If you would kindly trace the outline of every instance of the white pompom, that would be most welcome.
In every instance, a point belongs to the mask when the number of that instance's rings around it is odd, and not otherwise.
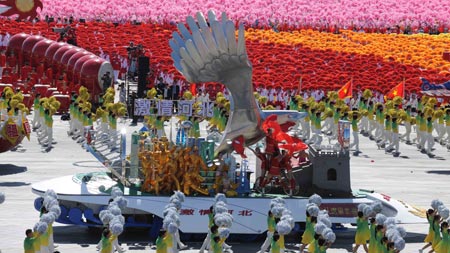
[[[100,211],[99,213],[99,217],[101,220],[103,216],[108,214],[112,215],[111,212],[107,209]]]
[[[45,222],[46,224],[50,224],[54,222],[55,220],[55,216],[54,214],[49,212],[50,213],[46,213],[41,216],[40,219],[41,222]]]
[[[121,210],[116,204],[112,203],[108,206],[108,210],[114,215],[117,216],[117,215],[121,215],[121,213],[122,215]]]
[[[216,214],[214,217],[214,222],[217,226],[222,227],[230,227],[232,226],[233,220],[232,216],[228,213],[219,213],[221,214]]]
[[[118,196],[120,197],[115,197],[113,201],[113,203],[117,204],[117,206],[121,209],[122,209],[126,208],[128,204],[128,200],[123,197],[124,196]]]
[[[179,199],[173,198],[175,199],[171,199],[170,202],[171,203],[176,207],[176,209],[180,210],[182,206],[181,201]]]
[[[220,227],[218,230],[219,236],[221,239],[225,239],[229,237],[230,233],[230,230],[226,227]]]
[[[368,206],[367,205],[363,203],[362,203],[358,205],[358,212],[363,212],[364,208]]]
[[[284,210],[285,210],[285,206],[281,204],[278,204],[274,205],[271,209],[271,211],[275,218],[279,218],[281,217]]]
[[[49,197],[53,197],[51,198],[57,199],[57,195],[55,191],[53,189],[49,189],[45,192],[44,197],[44,198]]]
[[[384,225],[384,223],[386,220],[387,219],[386,216],[380,213],[376,215],[375,220],[376,220],[376,224],[380,225]]]
[[[48,227],[47,223],[43,222],[39,222],[35,225],[35,229],[39,234],[43,234],[46,233]]]
[[[184,202],[185,201],[185,197],[184,193],[183,193],[180,191],[174,191],[174,193],[171,197],[170,200],[173,199],[177,199],[181,202]]]
[[[319,208],[322,203],[322,199],[321,196],[317,194],[314,194],[310,196],[308,201],[309,203],[313,203],[317,205]]]
[[[333,233],[332,229],[327,227],[328,228],[323,229],[322,234],[321,232],[322,237],[326,237],[324,236],[329,233]]]
[[[165,209],[172,208],[176,209],[176,205],[172,203],[170,203],[166,205],[165,208]]]
[[[285,220],[281,220],[277,223],[276,228],[277,232],[281,235],[286,235],[290,233],[292,229],[292,228],[289,222]]]
[[[44,198],[44,203],[43,203],[46,209],[49,210],[52,206],[59,205],[58,200],[54,198],[49,196],[46,198]]]
[[[281,218],[279,219],[281,220],[285,220],[290,224],[291,228],[294,228],[295,224],[294,218],[289,214],[283,214]]]
[[[59,215],[57,213],[50,211],[47,213],[53,216],[53,219],[54,221],[58,219],[59,217]]]
[[[5,200],[5,194],[2,192],[0,192],[0,204],[2,204]]]
[[[315,225],[314,230],[316,234],[320,234],[321,235],[323,231],[324,230],[328,227],[324,224],[320,222],[319,222]]]
[[[319,218],[323,218],[328,219],[330,218],[327,210],[320,210],[317,217]]]
[[[323,236],[325,240],[329,243],[334,243],[336,239],[336,236],[334,232],[329,232],[327,233]]]
[[[170,222],[167,226],[167,230],[170,234],[174,234],[178,231],[178,227],[176,223],[172,222]]]
[[[310,205],[307,209],[307,211],[310,215],[311,216],[317,217],[319,214],[320,209],[319,208],[317,205],[314,204]]]
[[[385,220],[384,225],[386,227],[388,227],[390,225],[395,225],[396,223],[396,222],[395,218],[391,217],[389,217]]]
[[[181,223],[180,218],[178,214],[179,213],[169,212],[167,216],[165,218],[167,217],[172,221],[179,227]]]
[[[400,234],[396,228],[395,227],[393,228],[387,229],[386,232],[386,237],[387,237],[389,241],[395,241],[396,238],[400,238]]]
[[[167,216],[168,214],[174,212],[172,213],[177,213],[177,209],[174,207],[168,207],[168,208],[166,207],[163,211],[163,217]]]
[[[214,208],[214,212],[215,214],[226,213],[228,212],[228,208],[226,206],[222,205],[216,205]]]
[[[109,226],[109,228],[112,234],[118,236],[116,235],[120,235],[123,232],[124,228],[122,224],[120,223],[111,223]]]
[[[276,205],[280,204],[284,206],[285,205],[285,201],[284,199],[280,197],[275,197],[277,198],[271,199],[270,204],[270,208],[271,208]]]
[[[327,226],[325,227],[331,228],[332,224],[330,219],[326,217],[320,217],[319,216],[318,221],[324,224],[325,225]]]
[[[123,196],[123,194],[122,190],[118,187],[113,187],[111,190],[111,196],[113,199],[117,197]]]
[[[381,213],[383,206],[381,202],[382,201],[376,201],[372,203],[371,206],[373,210],[373,212],[377,214],[380,213]]]
[[[54,200],[56,199],[50,196],[47,196],[43,198],[43,205],[46,209],[47,207],[48,206],[50,201]]]
[[[100,217],[101,220],[103,224],[109,224],[109,223],[115,216],[109,212],[110,213],[104,213],[104,215]]]
[[[373,210],[371,206],[367,205],[366,206],[363,210],[363,214],[365,217],[369,217],[373,214]]]
[[[123,225],[125,224],[125,218],[121,215],[117,216],[114,216],[110,222],[110,224],[117,223],[119,223]]]
[[[439,206],[443,205],[443,202],[438,199],[434,199],[433,201],[432,199],[431,206],[434,210],[438,210]]]
[[[450,214],[450,210],[448,208],[444,208],[440,213],[441,217],[444,219],[445,219],[449,218]]]
[[[52,207],[55,206],[59,206],[59,203],[57,199],[53,199],[49,201],[47,206],[46,207],[47,211],[48,210]]]
[[[287,215],[292,216],[292,212],[290,210],[286,209],[285,208],[282,214],[282,216]]]
[[[225,195],[226,194],[221,193],[217,193],[219,194],[216,194],[215,199],[215,203],[222,201],[222,202],[227,203],[227,199]]]
[[[402,238],[406,237],[407,235],[406,229],[404,227],[398,226],[396,228]]]
[[[394,245],[395,249],[399,250],[397,251],[402,251],[405,247],[405,240],[402,238],[398,238],[394,241]]]
[[[54,205],[56,206],[52,206],[49,210],[49,212],[51,212],[56,213],[54,214],[58,217],[57,218],[61,215],[61,209],[59,205]]]

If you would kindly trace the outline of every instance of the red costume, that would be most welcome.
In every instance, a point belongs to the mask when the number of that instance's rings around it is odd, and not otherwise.
[[[266,137],[266,144],[265,153],[269,155],[272,155],[275,151],[277,148],[278,143],[277,142],[273,136],[272,134],[267,134]]]
[[[271,162],[271,167],[269,169],[269,174],[276,176],[280,175],[280,171],[282,167],[282,158],[281,158],[278,156],[274,157],[272,157]]]

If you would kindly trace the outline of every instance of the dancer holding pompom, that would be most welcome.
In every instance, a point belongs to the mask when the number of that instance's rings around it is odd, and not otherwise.
[[[160,230],[158,237],[155,244],[156,244],[156,253],[167,253],[168,251],[168,247],[165,240],[166,234],[166,230]]]
[[[102,245],[100,253],[112,253],[113,251],[113,241],[117,239],[117,236],[113,235],[110,230],[106,228],[106,229],[103,230],[101,242],[102,242]]]
[[[375,218],[370,218],[370,229],[369,227],[370,232],[370,236],[368,250],[369,253],[376,253],[376,238],[375,240],[376,234],[376,227],[377,225],[375,221]]]
[[[306,214],[306,220],[305,231],[303,232],[301,244],[302,242],[302,244],[300,248],[300,252],[303,252],[307,245],[311,243],[313,241],[314,237],[314,228],[317,222],[317,217],[313,216],[311,216],[307,209]]]
[[[218,236],[214,236],[216,237],[213,237],[211,248],[209,252],[214,253],[222,253],[223,251],[223,244],[225,240],[226,239],[222,239]]]
[[[432,251],[429,252],[436,251],[437,245],[441,242],[440,227],[441,217],[440,215],[436,215],[434,216],[433,225],[433,231],[434,235],[432,243]]]
[[[275,232],[272,238],[271,247],[271,251],[269,252],[274,253],[280,253],[281,251],[280,238],[279,234]]]
[[[274,216],[272,212],[270,211],[268,211],[267,223],[268,227],[267,235],[265,240],[262,246],[261,247],[260,252],[264,253],[268,248],[271,244],[273,240],[273,236],[275,232],[276,226],[276,224]]]
[[[429,230],[427,235],[424,240],[427,244],[421,249],[418,251],[421,253],[423,252],[423,250],[431,246],[432,246],[433,239],[434,237],[434,228],[433,230],[434,217],[436,213],[433,209],[428,209],[426,213],[428,224],[429,222]]]
[[[449,245],[450,241],[449,235],[448,222],[444,221],[441,225],[442,240],[436,245],[435,250],[436,253],[448,253],[450,249]]]
[[[209,246],[211,242],[211,229],[214,225],[214,206],[210,206],[208,216],[209,221],[208,222],[208,231],[207,236],[204,241],[201,247],[199,252],[202,253],[205,249],[209,248]]]
[[[26,233],[26,237],[24,240],[24,253],[36,253],[34,244],[38,243],[38,240],[40,240],[40,234],[34,234],[32,230],[31,229],[27,229],[25,233]]]
[[[367,220],[367,217],[365,217],[363,211],[358,211],[357,224],[357,229],[355,237],[355,247],[353,248],[353,252],[356,253],[359,247],[362,245],[366,253],[370,252],[369,251],[367,247],[367,242],[370,238],[370,232]]]

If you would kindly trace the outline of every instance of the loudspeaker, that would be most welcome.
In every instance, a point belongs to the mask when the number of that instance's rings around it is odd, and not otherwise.
[[[138,83],[137,96],[140,98],[144,97],[144,94],[147,88],[146,85],[147,72],[140,72],[138,75]]]
[[[138,58],[138,74],[141,73],[146,75],[150,70],[149,65],[150,65],[150,61],[149,57],[143,56],[142,56]]]

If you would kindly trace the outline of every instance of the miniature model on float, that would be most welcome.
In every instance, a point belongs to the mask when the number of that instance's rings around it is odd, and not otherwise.
[[[419,211],[404,203],[381,194],[367,191],[351,191],[348,140],[341,139],[339,147],[309,147],[309,157],[305,151],[308,147],[299,139],[286,134],[286,130],[292,122],[285,119],[297,119],[302,115],[295,111],[282,112],[269,115],[261,112],[255,102],[251,79],[252,68],[248,60],[244,40],[244,27],[240,26],[236,43],[234,23],[223,14],[219,22],[213,12],[208,12],[208,24],[202,14],[197,14],[198,25],[192,16],[187,18],[192,35],[183,24],[177,24],[181,34],[175,33],[170,43],[176,68],[191,82],[223,82],[231,94],[231,103],[228,121],[221,140],[216,142],[189,137],[185,145],[173,145],[172,138],[163,137],[150,139],[147,132],[132,134],[130,160],[126,160],[125,149],[126,133],[121,133],[122,141],[120,155],[99,151],[107,149],[100,138],[105,132],[96,135],[93,142],[86,146],[98,159],[106,164],[112,173],[96,172],[54,179],[33,185],[33,192],[42,196],[48,188],[54,189],[58,195],[62,211],[57,221],[62,223],[92,226],[102,226],[97,214],[107,205],[112,187],[117,186],[122,188],[129,205],[123,210],[127,227],[150,227],[155,238],[161,226],[164,208],[174,190],[182,191],[186,196],[180,215],[181,225],[179,229],[185,233],[204,233],[204,227],[198,224],[206,224],[210,206],[215,202],[213,196],[217,193],[225,193],[228,197],[228,208],[234,219],[231,234],[260,234],[266,230],[267,199],[282,196],[288,209],[292,210],[294,223],[305,222],[305,209],[310,194],[317,192],[324,197],[321,209],[327,209],[333,223],[353,223],[359,203],[369,204],[379,200],[382,204],[382,213],[404,223],[424,222],[423,218],[414,215]],[[255,155],[268,161],[260,168],[269,173],[262,174],[258,182],[253,183],[255,191],[250,190],[250,182],[247,176],[249,162],[246,157],[245,147],[253,144],[265,146],[265,155],[255,148]],[[240,169],[234,168],[232,151],[241,156]],[[41,201],[39,197],[35,203],[38,209]],[[341,128],[341,136],[348,132]],[[349,123],[342,122],[349,130]],[[114,136],[108,135],[107,141]],[[308,163],[301,159],[309,159]]]

